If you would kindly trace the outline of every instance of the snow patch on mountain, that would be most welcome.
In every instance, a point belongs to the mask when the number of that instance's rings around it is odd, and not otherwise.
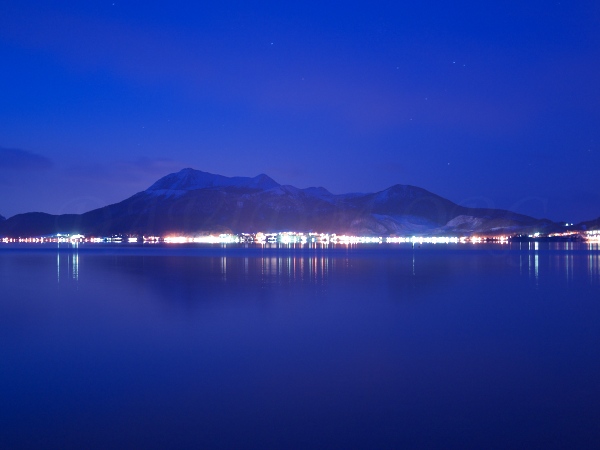
[[[484,219],[472,216],[464,215],[459,215],[448,222],[444,228],[459,231],[472,231],[480,229],[484,223]]]
[[[436,224],[433,222],[422,217],[410,215],[394,215],[372,214],[375,219],[380,222],[386,224],[389,233],[400,234],[419,234],[428,232],[436,228]]]

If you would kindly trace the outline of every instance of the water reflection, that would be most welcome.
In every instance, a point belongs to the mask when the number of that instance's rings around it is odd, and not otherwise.
[[[288,251],[280,249],[269,249],[259,252],[251,249],[229,248],[197,252],[190,250],[183,252],[187,257],[174,263],[178,256],[169,249],[150,251],[141,250],[145,257],[163,259],[159,264],[171,266],[175,264],[182,273],[191,270],[204,273],[213,273],[223,283],[240,279],[253,282],[259,280],[267,284],[307,282],[312,283],[322,283],[335,272],[358,269],[361,252],[353,253],[353,249],[344,252],[315,249],[311,251]],[[556,277],[571,282],[586,278],[593,283],[600,283],[600,247],[598,243],[577,244],[572,242],[556,243],[546,243],[531,242],[518,244],[500,254],[505,256],[509,255],[518,266],[518,273],[538,283]],[[429,256],[443,254],[436,248],[423,247],[418,249],[388,249],[382,248],[369,256],[376,256],[375,260],[392,259],[402,263],[401,276],[425,276],[432,271],[427,267],[435,262]],[[56,254],[56,283],[72,280],[78,282],[80,278],[80,257],[86,259],[92,250],[89,246],[80,248],[78,244],[60,244]],[[482,256],[489,254],[489,249],[482,251],[467,249],[452,252],[439,260],[445,263],[435,270],[449,273],[460,270],[459,259],[474,251]],[[138,257],[125,251],[110,252],[114,258],[123,259]]]
[[[600,283],[600,251],[599,247],[597,243],[593,244],[588,244],[588,259],[587,257],[588,275],[591,282]]]
[[[568,250],[564,253],[565,257],[565,263],[564,261],[566,279],[570,281],[573,277],[573,264],[574,266],[573,255],[571,251],[570,250],[572,250],[573,249],[568,247],[564,250]],[[572,245],[572,243],[567,243],[567,246]]]
[[[77,281],[79,278],[79,254],[76,250],[72,255],[72,278]]]
[[[61,266],[67,266],[63,267],[62,274],[63,277],[68,276],[67,280],[71,279],[77,282],[79,279],[79,243],[59,243],[57,247],[58,250],[56,256],[57,283],[61,283]]]
[[[529,277],[535,279],[536,283],[539,281],[539,242],[527,242],[528,248],[528,269]],[[520,264],[521,270],[523,265],[522,260],[522,255],[520,260]]]
[[[310,280],[317,281],[327,277],[330,269],[332,257],[323,255],[319,256],[282,256],[274,255],[259,257],[234,257],[222,256],[218,258],[218,265],[222,281],[228,281],[228,274],[236,275],[242,273],[245,279],[256,276],[259,273],[264,280],[276,281],[287,280]]]
[[[562,242],[550,243],[546,245],[534,242],[519,245],[519,272],[522,276],[525,270],[528,277],[539,283],[540,277],[553,277],[557,276],[572,283],[576,278],[580,279],[585,272],[590,283],[598,283],[600,279],[600,249],[597,243],[578,244],[571,242]]]

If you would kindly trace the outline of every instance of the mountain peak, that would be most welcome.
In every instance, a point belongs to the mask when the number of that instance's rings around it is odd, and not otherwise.
[[[194,191],[192,190],[220,187],[233,187],[266,190],[280,185],[264,173],[252,178],[248,177],[227,177],[189,168],[185,168],[178,172],[170,174],[160,179],[146,190],[147,192],[166,191]]]
[[[260,174],[255,177],[250,179],[252,182],[252,186],[247,187],[254,187],[266,190],[266,189],[270,189],[279,186],[279,184],[266,174]],[[242,177],[234,177],[237,178],[244,178]]]
[[[382,191],[375,193],[375,199],[378,201],[387,201],[393,198],[397,198],[412,199],[426,195],[432,195],[424,189],[409,185],[396,184]]]

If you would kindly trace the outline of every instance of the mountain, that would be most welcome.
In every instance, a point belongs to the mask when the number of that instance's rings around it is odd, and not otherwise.
[[[299,188],[279,184],[265,174],[254,177],[225,177],[188,168],[161,178],[146,190],[118,203],[77,215],[73,214],[56,216],[42,213],[29,213],[16,215],[0,223],[0,236],[38,236],[59,233],[82,233],[87,235],[106,236],[121,234],[152,235],[217,233],[228,232],[312,231],[345,234],[407,235],[436,233],[451,234],[488,233],[493,234],[546,231],[555,226],[552,222],[497,209],[466,208],[418,187],[403,185],[396,185],[376,193],[335,195],[321,187]]]
[[[1,214],[0,217],[0,222],[7,220],[5,218],[5,216],[4,218]]]
[[[592,220],[591,220],[579,223],[574,227],[572,227],[576,229],[589,230],[600,230],[600,217],[597,218]]]
[[[168,175],[159,180],[146,190],[147,193],[153,193],[157,195],[165,195],[178,196],[190,191],[201,189],[223,187],[232,187],[263,190],[270,189],[280,185],[266,175],[262,174],[253,178],[245,177],[229,177],[207,173],[189,168],[185,168],[179,172]]]

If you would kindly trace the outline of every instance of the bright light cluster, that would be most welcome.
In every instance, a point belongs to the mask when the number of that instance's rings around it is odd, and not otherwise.
[[[377,244],[382,243],[383,239],[382,237],[355,236],[351,236],[341,235],[343,236],[332,235],[330,242],[337,244]]]
[[[451,237],[447,236],[404,236],[392,237],[341,235],[311,232],[307,233],[287,231],[276,233],[251,233],[210,235],[200,236],[168,236],[164,237],[156,236],[116,235],[109,237],[93,237],[87,238],[80,234],[71,235],[65,234],[58,234],[47,237],[15,238],[3,238],[1,242],[6,243],[20,242],[25,243],[82,243],[86,242],[97,243],[118,243],[125,242],[134,244],[141,242],[145,244],[161,243],[174,244],[236,244],[243,243],[297,245],[322,245],[337,244],[344,245],[367,244],[448,244],[494,242],[502,244],[508,244],[510,236],[490,236],[486,237],[476,236]],[[588,240],[600,241],[600,230],[594,230],[585,232],[584,237]],[[562,237],[575,235],[579,233],[572,231],[546,235],[550,237]],[[537,239],[543,237],[542,233],[537,232],[527,237]]]
[[[560,232],[548,234],[548,237],[569,237],[574,236],[579,234],[579,233],[574,231],[570,231],[568,232]],[[539,237],[539,233],[535,233],[538,235]]]
[[[425,243],[438,244],[445,244],[462,242],[466,242],[466,238],[450,237],[418,237],[415,236],[411,237],[390,237],[386,238],[386,243],[404,243],[421,244]]]
[[[224,244],[239,243],[240,241],[238,236],[227,234],[222,234],[218,236],[211,236],[213,235],[205,236],[194,237],[176,236],[169,236],[164,238],[164,242],[170,244],[198,243],[205,244]]]
[[[302,233],[298,233],[284,232],[286,233],[281,233],[280,238],[280,242],[287,245],[292,244],[306,244],[308,241],[308,237]]]
[[[591,231],[587,231],[585,236],[586,240],[596,242],[600,242],[600,230],[589,230]]]
[[[72,235],[68,235],[56,234],[58,235],[47,237],[39,237],[17,238],[3,238],[2,241],[4,243],[79,243],[88,241],[90,240],[85,239],[85,236],[80,234]]]

